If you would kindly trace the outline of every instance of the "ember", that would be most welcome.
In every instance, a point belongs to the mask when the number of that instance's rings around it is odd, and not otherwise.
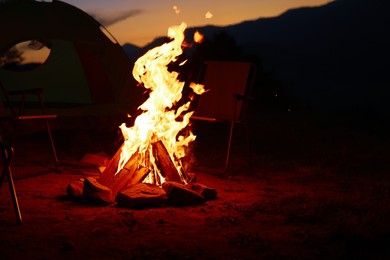
[[[149,51],[136,61],[133,71],[134,78],[149,91],[149,98],[138,108],[144,112],[136,118],[133,127],[127,127],[124,123],[120,126],[124,139],[124,143],[114,156],[98,179],[88,178],[82,183],[72,184],[72,187],[83,186],[82,196],[92,202],[103,204],[110,204],[116,200],[119,204],[134,207],[144,205],[168,202],[175,205],[198,204],[210,199],[215,199],[217,195],[215,190],[200,184],[194,185],[195,176],[191,176],[184,171],[181,160],[185,155],[185,151],[188,146],[195,138],[191,131],[181,131],[188,126],[193,111],[188,111],[190,107],[190,101],[177,108],[173,108],[182,99],[182,93],[185,83],[178,80],[179,72],[167,70],[169,64],[176,61],[183,52],[184,34],[187,25],[183,23],[179,26],[169,28],[168,37],[172,40]],[[190,87],[197,95],[205,92],[203,85],[191,83]],[[74,192],[69,184],[68,193],[74,197],[81,192]],[[201,36],[198,31],[195,37],[200,40]],[[141,182],[148,185],[140,185]]]

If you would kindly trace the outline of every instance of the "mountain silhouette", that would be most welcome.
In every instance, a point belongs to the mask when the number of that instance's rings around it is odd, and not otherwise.
[[[306,7],[289,10],[277,17],[259,19],[225,27],[208,26],[188,29],[186,33],[191,34],[197,29],[207,37],[212,37],[218,32],[223,30],[233,37],[246,53],[257,54],[261,57],[264,68],[273,72],[275,77],[283,82],[287,94],[299,100],[305,107],[326,110],[340,110],[359,111],[363,110],[382,114],[390,112],[390,106],[386,106],[390,98],[390,81],[387,75],[390,68],[390,42],[389,38],[390,20],[388,13],[390,3],[385,0],[338,0],[319,7]],[[157,44],[153,42],[144,49]]]
[[[135,45],[128,43],[127,43],[122,46],[122,47],[127,56],[133,61],[134,60],[138,57],[140,56],[140,50],[141,48]]]
[[[387,101],[390,97],[390,86],[387,74],[389,59],[389,39],[388,35],[390,20],[388,15],[389,3],[382,0],[361,0],[355,1],[339,0],[320,7],[301,8],[288,11],[277,18],[261,19],[251,22],[247,22],[227,28],[227,32],[235,37],[247,52],[257,52],[263,59],[266,66],[274,70],[276,74],[285,84],[287,91],[301,99],[310,105],[325,109],[338,109],[354,107],[359,110],[363,109],[378,112],[386,110],[390,111],[387,107]]]

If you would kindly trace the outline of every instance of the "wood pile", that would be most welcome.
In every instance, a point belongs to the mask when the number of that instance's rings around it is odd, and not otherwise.
[[[156,164],[164,180],[162,181],[158,175],[151,173],[149,168],[143,167],[138,164],[140,157],[138,153],[133,154],[120,171],[116,173],[119,160],[120,161],[121,147],[116,153],[109,162],[107,166],[99,177],[88,177],[68,184],[67,191],[69,197],[75,200],[82,200],[88,203],[96,205],[109,205],[115,203],[121,206],[132,208],[138,208],[156,206],[171,205],[175,206],[198,205],[217,198],[217,190],[196,182],[195,176],[190,176],[181,171],[181,173],[187,184],[184,183],[177,169],[171,159],[165,147],[160,140],[152,144],[153,150],[153,155],[156,160]],[[152,174],[153,184],[147,183],[143,183],[148,174]]]

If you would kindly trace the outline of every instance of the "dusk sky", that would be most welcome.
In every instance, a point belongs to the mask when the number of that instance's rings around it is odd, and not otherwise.
[[[226,25],[235,24],[247,20],[252,20],[263,17],[270,17],[279,15],[289,9],[294,8],[312,6],[317,6],[332,2],[332,0],[225,0],[145,0],[62,0],[79,8],[93,16],[107,28],[119,42],[120,44],[131,43],[139,46],[143,46],[152,41],[155,37],[166,35],[168,27],[172,25],[176,25],[185,22],[190,27],[209,24],[214,25]],[[209,17],[205,18],[207,13],[209,13]]]

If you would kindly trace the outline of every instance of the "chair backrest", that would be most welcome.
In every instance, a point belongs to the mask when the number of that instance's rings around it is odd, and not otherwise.
[[[209,118],[217,120],[231,120],[234,107],[234,99],[233,94],[249,96],[251,95],[252,88],[255,71],[255,64],[248,62],[216,61],[208,61],[205,65],[203,84],[208,92],[202,94],[197,105],[195,115],[199,117]],[[237,108],[237,116],[241,115],[241,104],[239,104]]]

